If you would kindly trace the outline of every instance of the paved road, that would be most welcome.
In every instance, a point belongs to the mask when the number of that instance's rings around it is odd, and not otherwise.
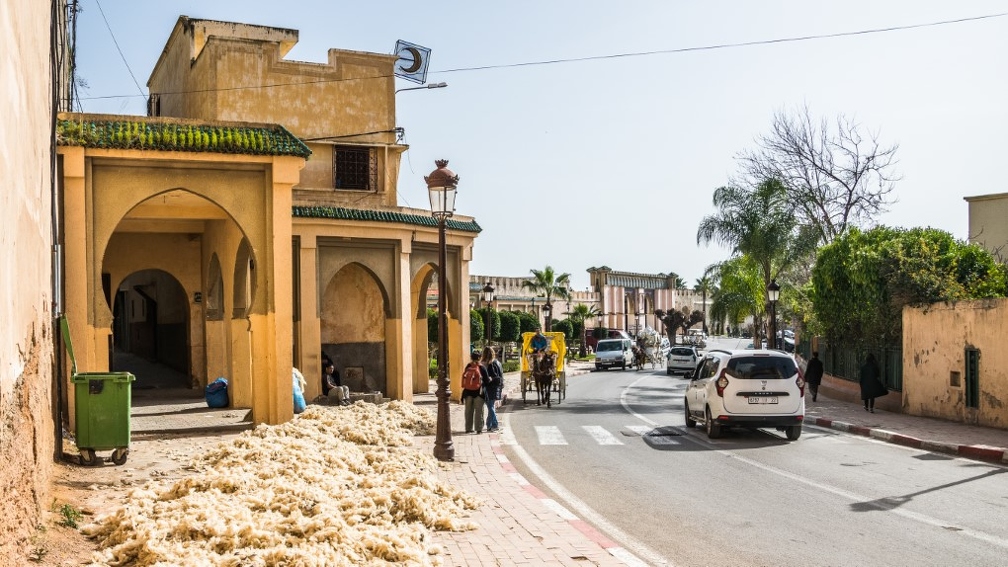
[[[682,414],[683,378],[664,376],[664,369],[657,370],[593,372],[568,381],[566,401],[550,409],[519,403],[506,415],[505,451],[524,475],[643,560],[656,565],[945,565],[949,564],[1000,565],[1008,554],[1008,468],[893,445],[807,425],[801,439],[791,444],[774,431],[734,432],[720,440],[710,441],[699,431],[685,429]]]

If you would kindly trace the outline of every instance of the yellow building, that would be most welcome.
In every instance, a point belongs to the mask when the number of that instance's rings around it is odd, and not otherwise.
[[[292,417],[292,365],[309,377],[307,399],[320,394],[321,353],[330,356],[350,388],[405,400],[429,389],[425,297],[437,270],[438,230],[430,211],[401,208],[396,202],[400,155],[407,149],[396,137],[393,56],[330,49],[327,64],[284,60],[299,35],[293,30],[180,17],[149,79],[149,117],[65,114],[58,121],[66,236],[67,314],[81,370],[107,370],[124,351],[173,367],[187,378],[178,386],[199,388],[220,375],[229,379],[232,406],[252,408],[255,422],[280,423]],[[468,338],[468,266],[479,227],[472,218],[456,216],[448,220],[447,301],[449,314],[450,368],[462,368]]]

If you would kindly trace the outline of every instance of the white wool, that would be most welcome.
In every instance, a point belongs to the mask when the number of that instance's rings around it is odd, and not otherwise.
[[[310,406],[294,420],[278,426],[260,426],[229,443],[222,443],[191,462],[187,468],[195,474],[169,485],[153,481],[129,494],[125,504],[82,529],[85,534],[100,540],[101,550],[93,559],[92,565],[184,566],[307,566],[380,565],[390,562],[417,565],[442,565],[442,548],[431,543],[430,529],[457,531],[476,529],[477,525],[463,518],[480,504],[475,498],[440,481],[433,473],[439,463],[431,456],[412,449],[412,436],[433,434],[434,413],[403,402],[394,401],[382,406],[360,402],[349,407]]]

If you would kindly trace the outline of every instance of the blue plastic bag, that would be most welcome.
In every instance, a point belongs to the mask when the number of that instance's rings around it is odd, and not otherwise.
[[[294,368],[292,373],[293,383],[293,411],[296,415],[302,413],[306,408],[306,402],[303,393],[306,382],[303,376],[297,368]]]
[[[228,383],[224,377],[219,377],[205,387],[205,400],[209,408],[225,408],[229,406]]]

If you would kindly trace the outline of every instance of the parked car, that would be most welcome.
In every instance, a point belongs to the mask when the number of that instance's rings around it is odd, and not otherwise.
[[[673,375],[681,372],[685,376],[690,376],[695,370],[698,363],[702,358],[696,347],[691,345],[677,346],[671,348],[667,357],[667,366],[666,371],[667,375]]]
[[[796,440],[800,437],[805,409],[804,394],[805,384],[803,376],[792,357],[780,351],[764,350],[711,350],[704,358],[687,388],[684,401],[686,426],[691,428],[702,422],[710,439],[720,437],[726,429],[735,426],[754,428],[772,427],[785,432],[788,440]]]
[[[595,367],[599,370],[615,367],[619,367],[624,370],[633,363],[633,355],[632,350],[633,340],[628,338],[618,338],[616,339],[605,339],[599,340],[596,346],[595,357]]]

